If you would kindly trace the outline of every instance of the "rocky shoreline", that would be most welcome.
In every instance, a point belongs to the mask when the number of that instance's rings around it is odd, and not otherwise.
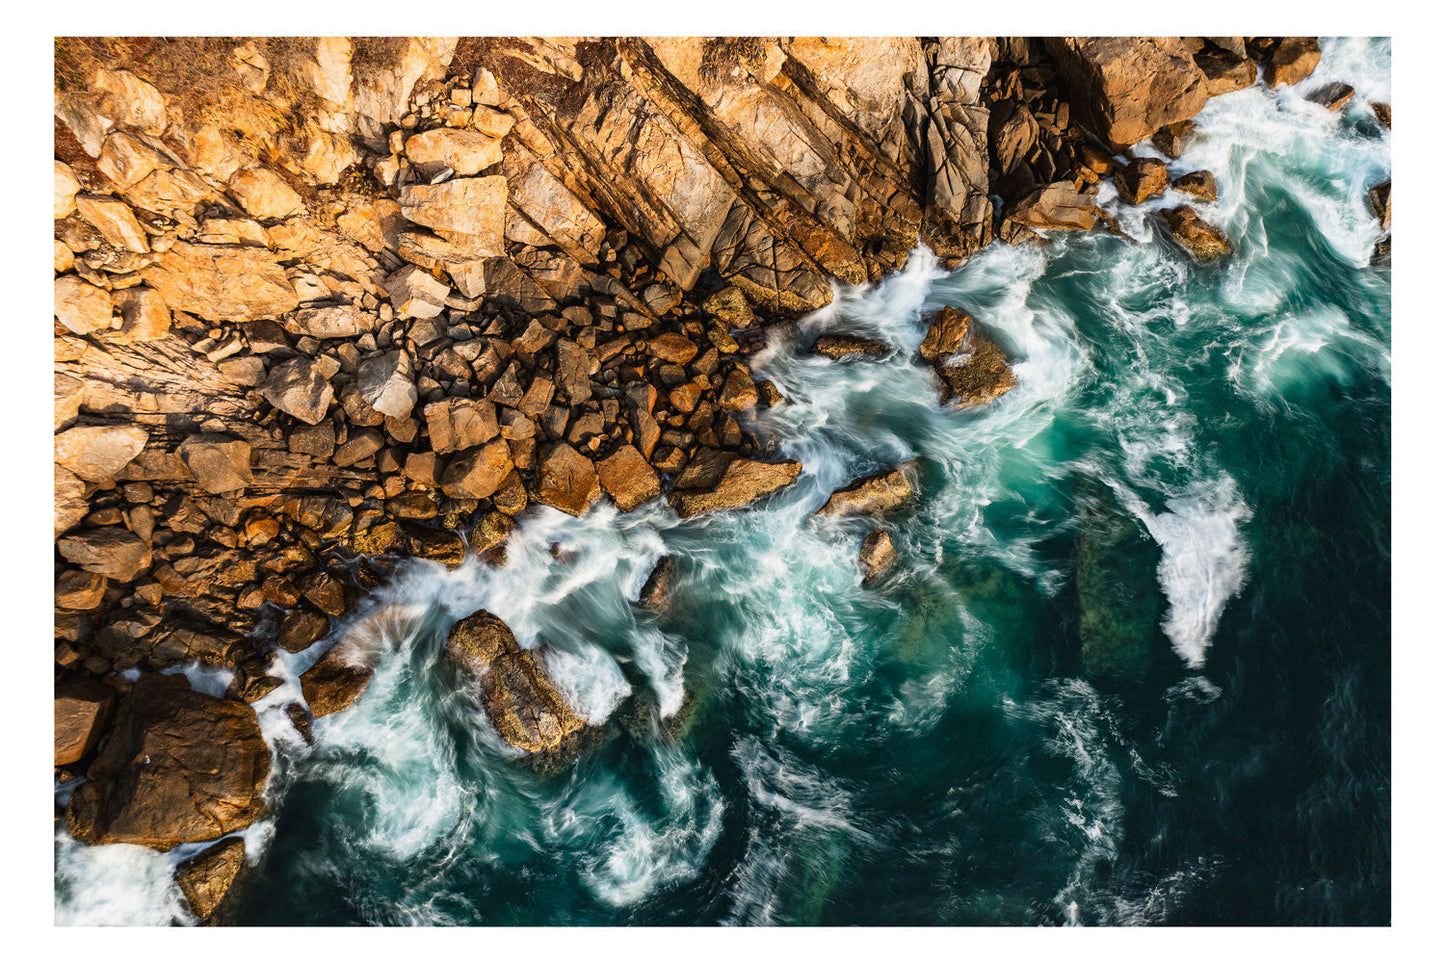
[[[397,558],[500,563],[518,516],[537,503],[577,516],[604,497],[626,512],[662,496],[682,518],[738,508],[792,484],[802,469],[756,433],[752,412],[787,400],[748,365],[773,328],[831,301],[833,283],[871,283],[898,269],[920,242],[954,266],[991,243],[1041,243],[1049,230],[1120,230],[1096,199],[1106,179],[1133,205],[1175,189],[1199,203],[1161,211],[1162,230],[1198,261],[1227,256],[1231,241],[1208,220],[1214,176],[1133,154],[1141,140],[1176,158],[1207,98],[1256,84],[1298,84],[1320,60],[1313,38],[486,39],[154,40],[58,39],[55,108],[55,767],[69,833],[86,843],[133,842],[159,849],[222,840],[178,868],[178,881],[198,919],[212,916],[242,866],[235,833],[262,815],[271,756],[248,705],[281,687],[274,654],[318,652],[286,714],[309,742],[311,719],[349,708],[370,682],[370,653],[344,628],[363,594],[384,584]],[[454,626],[446,651],[477,683],[501,737],[526,753],[552,753],[586,728],[503,622],[481,611]],[[934,368],[942,404],[983,405],[1014,386],[1006,356],[966,315],[948,308],[933,318],[917,362]],[[820,514],[878,514],[912,496],[913,469],[907,466],[837,492]],[[203,695],[166,670],[196,662],[235,674],[225,697]],[[865,363],[888,346],[829,333],[811,349],[840,363]],[[862,545],[859,577],[881,578],[895,552],[881,528]],[[672,568],[664,559],[638,604],[665,609]],[[1338,110],[1353,92],[1331,83],[1310,96]],[[1388,231],[1389,182],[1367,198]]]

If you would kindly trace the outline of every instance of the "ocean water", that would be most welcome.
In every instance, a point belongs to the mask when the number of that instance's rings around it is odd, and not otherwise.
[[[798,484],[753,509],[681,522],[659,503],[625,516],[602,504],[580,519],[532,508],[500,568],[412,562],[356,616],[378,656],[377,676],[356,709],[317,721],[314,748],[291,733],[280,708],[298,695],[290,684],[257,706],[277,760],[272,815],[246,832],[249,866],[232,910],[247,924],[1370,924],[1390,921],[1390,268],[1368,263],[1377,232],[1364,192],[1390,173],[1390,135],[1372,124],[1366,100],[1389,100],[1389,41],[1331,40],[1316,76],[1296,90],[1251,89],[1211,100],[1177,170],[1213,170],[1221,200],[1200,210],[1236,242],[1226,263],[1199,267],[1158,239],[1150,211],[1185,199],[1170,195],[1133,210],[1101,197],[1133,237],[1063,235],[1044,247],[992,247],[952,274],[921,249],[902,272],[871,289],[840,290],[834,305],[777,334],[754,364],[790,401],[757,417],[782,454],[804,463]],[[545,777],[520,764],[437,657],[449,624],[483,605],[507,620],[590,721],[611,721],[611,738],[565,771]],[[57,832],[55,921],[62,924],[190,922],[169,872],[188,853],[78,845]],[[967,310],[1013,358],[1018,388],[982,409],[945,411],[916,353],[931,312],[947,304]],[[916,457],[922,494],[883,521],[809,517],[837,486]],[[883,360],[839,363],[807,356],[806,346],[825,329],[885,338],[896,350]],[[855,555],[875,523],[891,533],[900,561],[878,584],[862,587]],[[659,617],[630,603],[664,552],[679,562],[674,607]],[[1332,79],[1354,84],[1357,98],[1341,115],[1305,102],[1302,95]],[[286,659],[293,678],[321,648]]]

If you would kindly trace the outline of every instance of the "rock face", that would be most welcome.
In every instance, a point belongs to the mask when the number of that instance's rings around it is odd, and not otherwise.
[[[531,652],[522,649],[508,626],[493,614],[483,609],[457,622],[450,630],[446,645],[446,656],[479,679],[483,704],[494,726],[509,744],[530,753],[559,749],[565,739],[584,729],[584,722],[568,705],[541,669]]]
[[[819,516],[840,517],[859,515],[879,515],[899,506],[911,498],[915,491],[914,478],[917,466],[911,464],[865,478],[833,493],[824,505],[815,513]]]
[[[1117,149],[1145,139],[1163,126],[1194,117],[1203,107],[1208,97],[1205,75],[1194,62],[1183,40],[1172,38],[1053,37],[1044,42],[1054,56],[1070,92],[1070,104],[1083,122]]]
[[[1206,222],[1191,208],[1187,206],[1164,210],[1159,213],[1175,241],[1197,261],[1212,261],[1229,254],[1232,249],[1227,237],[1219,230]]]
[[[246,827],[265,811],[261,793],[270,771],[270,752],[260,734],[254,713],[246,706],[193,692],[184,676],[142,675],[120,704],[114,728],[88,774],[90,779],[75,790],[66,814],[70,834],[87,843],[132,843],[166,851],[179,843],[211,840]]]
[[[213,920],[243,867],[244,863],[245,845],[241,838],[230,838],[210,847],[178,865],[175,872],[175,880],[197,921],[208,922]]]

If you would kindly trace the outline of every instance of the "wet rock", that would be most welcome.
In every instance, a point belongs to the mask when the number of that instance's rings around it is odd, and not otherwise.
[[[572,515],[580,515],[602,495],[597,471],[592,462],[566,443],[558,443],[549,450],[541,462],[536,496],[537,500]]]
[[[884,356],[890,352],[890,346],[885,342],[880,340],[846,335],[823,335],[817,339],[812,348],[813,354],[839,360],[858,357],[868,357],[875,358]]]
[[[1166,126],[1155,132],[1151,140],[1155,147],[1167,156],[1176,159],[1181,155],[1185,145],[1191,136],[1196,126],[1193,121],[1185,120]]]
[[[1182,174],[1174,180],[1171,185],[1173,189],[1203,201],[1210,202],[1217,200],[1217,188],[1215,178],[1211,171],[1201,170]]]
[[[241,838],[233,837],[216,844],[178,865],[175,871],[175,880],[196,919],[204,924],[213,921],[244,865],[245,844]]]
[[[941,386],[941,404],[965,407],[986,403],[1012,389],[1016,382],[1003,350],[977,327],[967,315],[953,308],[945,307],[935,314],[920,350],[920,355],[931,364]]]
[[[370,660],[361,647],[349,635],[330,649],[310,668],[300,676],[301,690],[313,717],[318,718],[351,708],[361,697],[368,687],[374,673]]]
[[[1352,86],[1338,82],[1332,82],[1318,89],[1307,95],[1306,100],[1320,105],[1331,111],[1337,111],[1342,109],[1351,101],[1355,92]]]
[[[1257,69],[1255,63],[1243,54],[1217,47],[1208,47],[1194,54],[1194,62],[1203,74],[1207,93],[1211,97],[1250,87],[1257,81]]]
[[[105,729],[115,698],[115,690],[97,681],[86,679],[57,686],[54,695],[54,764],[58,766],[69,765],[81,761],[96,745]]]
[[[1387,180],[1369,189],[1368,197],[1371,209],[1384,230],[1389,230],[1391,226],[1391,181]]]
[[[443,473],[440,485],[446,494],[454,498],[488,498],[495,492],[514,467],[511,451],[505,439],[498,438],[483,446],[460,453],[453,458]]]
[[[1178,38],[1116,37],[1049,37],[1044,46],[1053,55],[1069,92],[1069,102],[1079,120],[1117,149],[1138,142],[1166,125],[1192,118],[1202,109],[1208,96],[1204,74],[1195,64],[1186,42]]]
[[[677,562],[671,555],[664,555],[654,566],[639,593],[637,604],[652,611],[664,611],[670,606],[673,592],[677,577]]]
[[[297,357],[275,366],[261,391],[262,396],[276,408],[309,425],[317,425],[325,417],[333,398],[333,389],[317,363],[306,357]]]
[[[1381,127],[1387,130],[1391,129],[1392,119],[1392,112],[1390,104],[1381,102],[1371,102],[1369,105],[1377,120]]]
[[[1161,611],[1158,583],[1159,548],[1137,520],[1124,510],[1104,485],[1081,478],[1078,486],[1080,523],[1077,551],[1076,581],[1079,607],[1079,628],[1083,666],[1090,679],[1118,682],[1143,678],[1149,668]]]
[[[144,428],[134,425],[120,426],[103,425],[71,428],[53,437],[55,463],[84,480],[96,483],[106,483],[114,479],[145,448],[149,435]]]
[[[919,349],[920,355],[925,362],[933,364],[954,354],[960,350],[968,332],[971,319],[966,313],[952,307],[944,307],[935,313]]]
[[[183,675],[142,675],[122,701],[109,740],[88,772],[89,780],[75,790],[66,813],[70,835],[86,843],[129,843],[167,850],[181,843],[211,840],[246,827],[264,812],[262,792],[270,771],[270,754],[250,707],[192,691]]]
[[[559,749],[566,739],[584,728],[584,722],[569,706],[542,670],[531,652],[522,649],[508,626],[489,611],[481,610],[457,622],[448,633],[446,653],[451,660],[477,677],[480,683],[483,704],[492,723],[507,742],[529,753]]]
[[[200,487],[212,494],[220,494],[250,487],[253,482],[251,466],[251,446],[247,442],[224,435],[202,434],[189,437],[178,447],[178,452]]]
[[[1264,71],[1264,82],[1272,87],[1297,84],[1312,73],[1320,61],[1321,53],[1317,39],[1310,37],[1287,37],[1282,39],[1271,55]]]
[[[302,596],[323,612],[338,619],[345,614],[350,601],[346,587],[339,579],[324,570],[312,573],[301,580],[297,586]]]
[[[61,538],[57,543],[57,548],[65,559],[85,570],[121,582],[130,582],[151,566],[151,550],[149,545],[134,534],[122,528],[110,526],[102,528],[84,531]]]
[[[897,554],[889,534],[885,531],[880,529],[870,532],[864,541],[859,554],[859,563],[864,573],[864,585],[869,584],[878,578],[896,562]]]
[[[1170,184],[1166,166],[1163,162],[1153,158],[1136,158],[1114,175],[1114,183],[1121,197],[1130,204],[1137,205],[1153,197],[1161,195]]]
[[[656,471],[635,447],[628,443],[618,447],[612,454],[596,463],[596,472],[602,489],[610,495],[620,511],[628,512],[661,494],[660,480]]]
[[[916,490],[914,480],[917,465],[910,463],[898,468],[865,478],[833,493],[826,502],[815,514],[826,517],[843,517],[859,515],[879,515],[897,507],[911,498]]]
[[[504,559],[506,541],[515,527],[513,520],[499,511],[490,511],[480,518],[468,534],[468,541],[470,549],[473,553],[490,562],[500,564]]]
[[[282,619],[277,636],[277,646],[290,653],[298,653],[308,648],[327,633],[330,628],[330,621],[327,616],[308,608],[295,608]]]
[[[451,567],[455,567],[461,564],[466,555],[466,546],[460,535],[453,531],[430,528],[414,524],[406,524],[405,529],[412,556],[439,562]]]
[[[1232,248],[1226,236],[1220,231],[1200,218],[1192,208],[1185,206],[1176,208],[1161,210],[1160,215],[1174,240],[1197,261],[1209,261],[1228,255]]]
[[[742,458],[737,458],[729,463],[716,483],[706,488],[672,491],[668,501],[681,517],[688,518],[711,512],[739,508],[793,483],[802,469],[801,463],[794,461],[771,463]]]

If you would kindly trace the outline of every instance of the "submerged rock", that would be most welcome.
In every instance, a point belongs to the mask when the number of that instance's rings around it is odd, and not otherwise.
[[[86,843],[130,843],[166,851],[181,843],[212,840],[247,827],[265,811],[262,791],[270,772],[271,758],[253,711],[243,703],[219,699],[193,691],[183,675],[142,675],[121,703],[116,722],[101,753],[88,771],[89,779],[71,796],[66,822],[72,836]]]
[[[833,493],[826,502],[815,514],[819,516],[841,517],[859,515],[878,515],[897,507],[912,497],[915,492],[914,478],[916,471],[916,462],[911,462],[895,469],[862,479]]]
[[[1161,551],[1139,522],[1126,512],[1109,489],[1097,482],[1081,478],[1078,487],[1080,526],[1077,548],[1076,586],[1078,595],[1081,656],[1085,672],[1092,679],[1118,682],[1143,679],[1151,667],[1161,609],[1157,572]]]
[[[585,723],[571,708],[544,673],[531,652],[522,649],[508,626],[500,619],[486,610],[480,610],[456,623],[449,632],[445,650],[448,658],[476,676],[480,681],[483,704],[492,723],[508,743],[530,754],[559,749],[567,738],[583,730]]]

